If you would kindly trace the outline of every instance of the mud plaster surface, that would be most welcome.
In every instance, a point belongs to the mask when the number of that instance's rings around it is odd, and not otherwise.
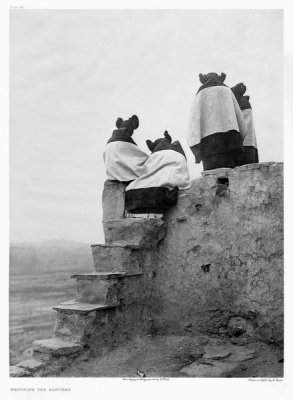
[[[155,271],[153,294],[153,303],[154,329],[160,334],[185,334],[197,332],[217,334],[227,328],[230,317],[242,317],[251,323],[255,337],[270,342],[281,343],[283,338],[283,165],[279,163],[263,163],[244,166],[229,171],[224,174],[229,180],[228,190],[221,196],[216,195],[218,177],[223,175],[218,169],[214,173],[193,181],[190,189],[181,192],[176,206],[167,213],[164,218],[167,224],[167,233],[159,248]]]

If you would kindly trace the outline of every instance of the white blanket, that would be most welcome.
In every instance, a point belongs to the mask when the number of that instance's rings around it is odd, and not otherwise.
[[[149,156],[138,148],[136,145],[128,142],[120,141],[115,141],[107,144],[106,149],[103,155],[106,171],[107,177],[109,180],[128,181],[134,180],[140,176],[146,173],[145,163]]]
[[[196,95],[193,101],[189,117],[187,140],[189,146],[191,147],[200,143],[204,137],[220,132],[226,132],[230,130],[234,130],[238,131],[243,139],[244,139],[247,129],[245,121],[236,99],[233,93],[228,87],[222,86],[213,86],[202,90]]]
[[[244,109],[242,111],[247,127],[247,131],[244,138],[243,145],[244,146],[252,146],[256,148],[257,148],[257,144],[256,140],[255,129],[253,119],[253,114],[251,109]]]
[[[126,191],[134,189],[137,189],[153,187],[165,187],[171,190],[177,185],[180,189],[186,189],[190,187],[190,179],[186,160],[184,156],[178,152],[173,150],[161,150],[151,154],[145,164],[146,172],[141,176],[127,186]]]

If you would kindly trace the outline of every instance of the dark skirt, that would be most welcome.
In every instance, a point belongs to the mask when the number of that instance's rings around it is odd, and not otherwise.
[[[199,144],[191,147],[191,149],[195,157],[196,163],[203,162],[203,169],[208,170],[220,168],[233,168],[238,165],[239,160],[243,151],[242,139],[239,132],[235,130],[231,130],[226,132],[218,132],[203,138]]]
[[[259,163],[258,152],[257,148],[256,148],[253,146],[244,146],[243,148],[244,150],[242,154],[240,154],[236,162],[236,166],[238,166],[255,163]]]
[[[179,190],[177,186],[170,190],[164,187],[151,187],[149,188],[133,189],[125,192],[125,210],[132,213],[163,213],[167,209],[176,204]]]
[[[217,154],[216,154],[206,157],[203,160],[203,170],[210,170],[220,168],[234,168],[239,158],[239,151],[233,151],[229,152]]]

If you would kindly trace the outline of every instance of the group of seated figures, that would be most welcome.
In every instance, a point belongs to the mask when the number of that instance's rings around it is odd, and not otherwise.
[[[127,184],[125,192],[125,208],[128,217],[162,217],[165,210],[177,203],[178,190],[190,188],[190,180],[185,153],[179,141],[173,141],[167,130],[163,137],[153,141],[147,139],[146,143],[151,153],[150,155],[139,149],[132,137],[134,130],[139,127],[139,118],[134,115],[124,122],[122,118],[117,118],[116,125],[117,129],[113,131],[112,136],[108,141],[104,155],[104,160],[108,180],[123,182]],[[190,112],[187,141],[195,157],[195,163],[203,162],[203,169],[208,170],[225,167],[230,168],[252,163],[258,163],[258,153],[251,107],[248,96],[243,96],[247,88],[242,82],[229,89],[224,83],[227,74],[209,73],[205,75],[199,74],[201,84],[194,98]]]

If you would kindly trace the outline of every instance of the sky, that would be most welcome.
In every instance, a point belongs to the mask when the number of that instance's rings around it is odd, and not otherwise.
[[[159,138],[167,128],[174,141],[179,139],[186,153],[191,178],[199,177],[202,170],[202,164],[195,164],[193,156],[186,142],[188,116],[192,100],[200,84],[197,74],[210,72],[227,73],[226,84],[232,86],[239,82],[245,82],[253,109],[260,161],[283,161],[283,15],[281,10],[167,10],[136,11],[132,10],[34,10],[16,9],[10,11],[10,238],[12,242],[64,239],[92,244],[103,242],[101,195],[106,178],[102,156],[107,141],[115,127],[117,117],[127,118],[134,114],[140,117],[140,126],[133,136],[138,145],[147,152],[145,140]]]

